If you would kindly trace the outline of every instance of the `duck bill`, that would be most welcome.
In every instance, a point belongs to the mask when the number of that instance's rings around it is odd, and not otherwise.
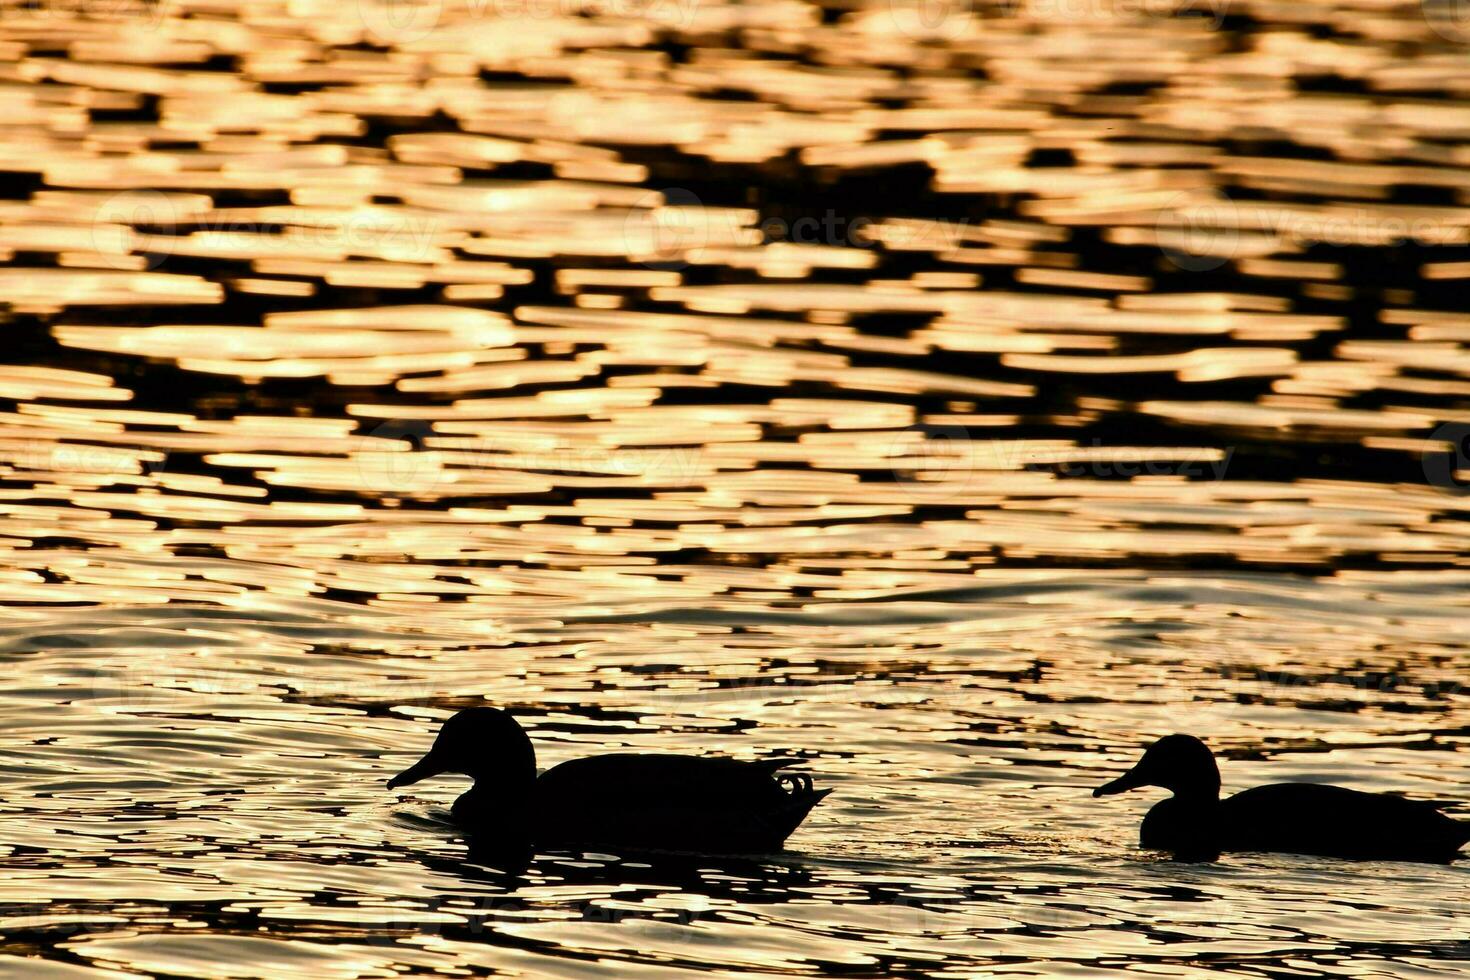
[[[399,787],[413,784],[446,771],[440,762],[432,751],[415,764],[387,781],[387,788],[391,790]]]
[[[1119,794],[1144,785],[1143,779],[1138,775],[1138,770],[1134,769],[1111,781],[1095,788],[1092,794],[1094,798]]]

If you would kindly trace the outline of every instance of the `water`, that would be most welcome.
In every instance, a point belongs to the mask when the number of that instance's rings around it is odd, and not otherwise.
[[[1470,816],[1466,458],[1467,381],[1464,24],[1451,5],[839,4],[168,3],[5,6],[1,237],[7,345],[0,369],[0,701],[8,752],[0,768],[0,972],[19,976],[384,977],[399,975],[977,977],[1003,975],[1449,976],[1470,960],[1467,869],[1240,854],[1213,865],[1179,865],[1135,848],[1148,793],[1091,799],[1155,735],[1189,730],[1221,754],[1226,790],[1302,777],[1450,802]],[[545,765],[615,749],[800,758],[829,796],[779,854],[740,860],[545,853],[518,876],[473,862],[446,818],[456,779],[385,790],[456,708],[487,702],[516,711]]]

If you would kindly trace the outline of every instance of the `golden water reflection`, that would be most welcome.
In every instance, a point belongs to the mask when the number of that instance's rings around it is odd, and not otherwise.
[[[541,977],[1094,975],[1450,975],[1466,957],[1465,870],[1260,857],[1175,867],[1134,850],[1141,805],[1088,797],[1152,735],[1187,729],[1225,755],[1227,786],[1309,777],[1450,802],[1466,800],[1467,531],[1463,439],[1470,367],[1460,285],[1469,273],[1463,25],[1443,5],[1383,4],[894,3],[169,3],[0,4],[5,70],[0,292],[9,344],[0,376],[0,712],[5,721],[0,972],[99,975],[370,977],[497,972]],[[439,718],[482,698],[517,711],[548,764],[612,749],[799,756],[832,794],[780,855],[742,861],[543,854],[519,877],[476,864],[443,820],[453,781],[397,799],[381,783],[424,748]]]

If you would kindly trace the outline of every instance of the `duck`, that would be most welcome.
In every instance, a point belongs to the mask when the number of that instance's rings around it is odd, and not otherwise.
[[[1171,852],[1177,861],[1213,861],[1223,852],[1276,852],[1350,859],[1450,863],[1470,837],[1470,824],[1442,814],[1435,803],[1317,783],[1291,782],[1258,786],[1221,799],[1221,776],[1213,754],[1201,739],[1185,734],[1170,734],[1152,743],[1129,772],[1093,790],[1095,799],[1146,786],[1160,787],[1174,794],[1150,808],[1141,825],[1140,847]]]
[[[614,850],[689,852],[733,855],[776,852],[831,789],[816,790],[809,774],[781,772],[800,760],[776,758],[751,761],[670,754],[613,753],[577,759],[558,764],[538,776],[533,744],[513,715],[489,706],[462,709],[444,722],[431,748],[418,762],[386,781],[390,791],[442,774],[465,774],[475,782],[451,807],[451,817],[477,841],[515,841],[550,849],[598,847]]]

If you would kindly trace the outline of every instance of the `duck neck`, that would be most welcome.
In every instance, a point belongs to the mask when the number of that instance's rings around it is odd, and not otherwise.
[[[1194,805],[1206,805],[1218,802],[1221,790],[1221,784],[1218,770],[1213,768],[1209,773],[1199,773],[1198,777],[1176,783],[1167,787],[1172,790],[1176,798],[1182,802]]]
[[[499,746],[493,756],[479,761],[468,774],[475,781],[471,793],[493,795],[507,799],[521,799],[529,796],[537,775],[534,748],[524,732],[517,730],[516,737]]]

